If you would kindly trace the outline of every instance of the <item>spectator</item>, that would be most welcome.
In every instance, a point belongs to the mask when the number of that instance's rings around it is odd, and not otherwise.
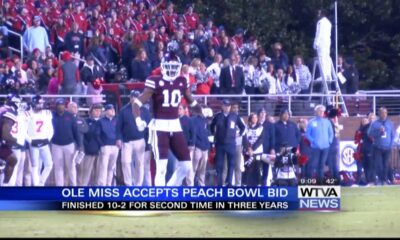
[[[97,63],[104,66],[107,62],[108,58],[107,59],[107,54],[105,50],[101,45],[100,37],[99,36],[95,36],[91,38],[90,43],[88,49],[88,53],[86,54],[93,56]]]
[[[42,53],[46,53],[45,52],[46,47],[50,46],[49,39],[46,30],[42,27],[40,25],[41,21],[40,16],[35,16],[34,19],[34,26],[30,27],[23,35],[23,38],[24,46],[29,53],[30,53],[36,48],[38,48]]]
[[[224,59],[228,59],[231,55],[232,54],[230,50],[229,41],[229,40],[228,36],[224,36],[223,38],[222,36],[222,41],[220,46],[218,46],[217,51],[217,53],[221,54],[222,58]]]
[[[244,68],[245,82],[245,88],[246,94],[254,94],[256,93],[255,82],[255,76],[256,66],[258,65],[258,61],[257,58],[253,57],[249,57],[246,61]]]
[[[87,93],[89,95],[100,95],[103,89],[100,83],[101,83],[103,78],[104,78],[104,73],[102,69],[98,66],[94,64],[94,60],[92,55],[89,55],[86,57],[86,61],[84,65],[80,71],[80,75],[82,82],[84,90],[83,93]],[[94,97],[92,98],[87,98],[87,102],[90,106],[91,105],[95,103],[99,103],[103,100],[100,98]]]
[[[28,83],[27,73],[26,72],[22,67],[23,64],[21,59],[18,57],[14,57],[13,59],[14,65],[11,69],[11,70],[15,75],[18,79],[18,82],[22,85],[24,85]]]
[[[303,58],[299,55],[298,55],[294,57],[294,69],[296,76],[297,79],[301,89],[300,94],[308,94],[310,88],[309,88],[311,80],[311,74],[309,68],[305,65],[303,63]]]
[[[306,178],[310,180],[313,176],[315,170],[317,174],[317,184],[323,184],[324,176],[324,169],[327,159],[329,152],[329,147],[333,140],[334,134],[332,126],[328,119],[324,118],[324,113],[326,109],[324,105],[317,105],[315,108],[315,117],[310,120],[307,126],[306,136],[310,143],[311,147],[311,154],[310,159],[306,167]]]
[[[132,77],[135,81],[139,81],[144,82],[151,72],[151,64],[147,57],[146,51],[142,48],[138,50],[138,52],[137,57],[132,61],[131,68]]]
[[[266,111],[265,108],[262,108],[258,110],[258,118],[259,124],[263,126],[264,128],[263,150],[263,153],[270,154],[275,154],[275,128],[274,124],[267,120],[269,116],[268,116]],[[272,165],[269,164],[263,161],[262,166],[262,172],[261,185],[264,186],[270,186],[272,182],[273,177],[272,174]]]
[[[76,119],[73,115],[65,110],[65,103],[63,99],[58,99],[56,103],[56,110],[53,114],[53,118],[52,118],[54,130],[54,134],[51,143],[51,150],[53,158],[54,164],[55,182],[56,186],[76,186],[76,172],[75,161],[74,163],[73,158],[75,151],[75,146],[77,146],[80,150],[82,145],[80,141]]]
[[[288,89],[288,86],[285,84],[284,79],[285,78],[284,71],[282,68],[278,68],[276,72],[276,94],[286,94]]]
[[[321,74],[324,80],[328,81],[332,79],[332,61],[330,56],[331,38],[331,31],[332,25],[326,16],[326,10],[319,10],[318,15],[318,19],[319,19],[317,23],[316,32],[313,45],[314,50],[316,50],[318,56],[318,60],[320,64],[320,68]]]
[[[214,58],[214,62],[207,68],[207,72],[211,77],[213,80],[213,84],[210,91],[211,94],[219,94],[220,92],[220,81],[221,67],[222,57],[220,54],[216,54]]]
[[[143,46],[150,61],[152,62],[156,60],[157,58],[157,45],[155,37],[156,37],[156,34],[154,30],[150,30],[148,34],[148,38],[143,44]]]
[[[80,82],[80,75],[79,70],[73,61],[71,56],[71,52],[65,51],[62,55],[62,59],[64,62],[58,70],[58,82],[59,80],[60,89],[59,93],[61,94],[65,94],[69,95],[72,94],[79,94],[81,89],[78,85]]]
[[[85,155],[83,159],[78,168],[79,170],[78,181],[78,186],[88,186],[96,183],[90,179],[96,179],[96,169],[95,167],[97,162],[100,149],[99,130],[98,120],[99,120],[101,114],[102,106],[99,104],[95,104],[90,107],[89,113],[89,117],[85,120],[88,127],[88,131],[83,135],[83,143]]]
[[[208,127],[208,121],[205,117],[202,112],[196,111],[196,108],[193,113],[192,121],[194,128],[194,147],[195,145],[194,151],[192,163],[193,163],[193,171],[195,179],[197,178],[197,186],[205,186],[206,169],[208,158],[208,153],[210,149],[210,143],[208,137],[210,134]],[[201,107],[204,109],[204,106]]]
[[[84,38],[83,34],[79,31],[79,26],[77,22],[72,23],[72,27],[71,31],[68,32],[65,37],[65,49],[70,52],[73,53],[79,53],[80,57],[84,55]]]
[[[290,114],[289,110],[285,107],[283,107],[280,111],[280,120],[276,122],[274,126],[275,130],[275,149],[279,149],[282,147],[288,147],[297,148],[299,144],[301,136],[297,124],[290,120]]]
[[[329,148],[329,151],[327,161],[328,169],[329,167],[330,176],[334,181],[335,185],[340,183],[339,169],[338,165],[339,155],[339,141],[340,143],[339,134],[339,128],[338,117],[340,117],[339,110],[334,108],[331,104],[325,113],[330,122],[331,122],[332,128],[334,132],[333,136],[333,140]]]
[[[286,71],[289,64],[289,60],[287,55],[282,49],[282,44],[278,42],[272,45],[272,56],[271,61],[274,65],[275,69],[279,69],[280,68],[284,70],[282,71]]]
[[[182,63],[183,64],[190,64],[193,58],[193,57],[190,51],[190,44],[188,43],[184,43],[182,47],[182,50],[180,56],[179,56]]]
[[[59,81],[57,77],[57,72],[50,68],[48,68],[46,72],[50,77],[50,79],[48,83],[47,90],[47,94],[52,95],[57,95],[60,87],[59,85]],[[47,78],[43,80],[44,81],[48,80],[47,79]]]
[[[66,22],[65,21],[65,17],[61,16],[60,15],[57,19],[56,25],[55,23],[51,31],[50,39],[51,42],[54,46],[54,51],[56,55],[59,55],[59,53],[65,50],[66,50],[65,45],[65,37],[68,31],[69,27],[68,27]]]
[[[266,78],[266,82],[268,87],[268,93],[271,94],[277,94],[277,83],[278,81],[275,76],[275,71],[273,63],[269,63],[267,66]]]
[[[349,94],[353,94],[357,92],[358,91],[359,79],[359,74],[354,62],[353,59],[349,58],[344,61],[344,70],[343,75],[346,80],[345,85],[345,89],[342,88],[341,90],[346,90],[342,92]]]
[[[212,86],[213,86],[213,79],[207,74],[207,70],[205,64],[203,63],[200,64],[200,69],[196,72],[195,77],[195,79],[197,83],[196,94],[199,95],[206,95],[210,94]]]
[[[207,67],[210,67],[214,62],[215,64],[215,58],[217,54],[215,49],[212,47],[210,47],[207,51],[207,53],[205,59],[203,59],[205,64],[206,64]],[[219,53],[219,56],[221,56],[221,60],[219,62],[223,61],[222,60],[222,57]]]
[[[304,118],[300,118],[298,123],[298,127],[301,135],[301,139],[299,145],[300,157],[304,160],[301,162],[299,162],[300,170],[300,174],[301,178],[304,178],[305,176],[306,169],[306,165],[311,155],[311,152],[310,143],[306,137],[305,132],[306,134],[306,129],[308,124],[308,120]]]
[[[158,50],[156,54],[156,59],[152,61],[151,65],[153,70],[154,69],[155,69],[160,67],[162,58],[163,58],[164,54],[165,53],[161,50]]]
[[[122,170],[124,178],[124,186],[142,186],[145,173],[145,149],[146,145],[145,138],[145,131],[139,131],[134,120],[132,112],[132,105],[140,94],[138,91],[132,90],[130,94],[130,102],[123,107],[118,113],[116,129],[117,146],[121,149],[121,158]],[[147,108],[143,106],[141,108],[141,118],[148,123],[150,122],[150,114]],[[134,159],[134,173],[132,177],[132,159]]]
[[[33,59],[28,61],[28,68],[26,72],[28,81],[31,82],[33,82],[37,87],[37,83],[39,78],[39,69],[38,64],[35,59],[34,61]]]
[[[247,186],[254,187],[258,186],[261,182],[261,175],[262,165],[260,161],[256,161],[254,160],[257,155],[260,155],[264,153],[263,146],[264,133],[265,129],[262,125],[258,120],[257,114],[251,113],[248,120],[248,126],[246,134],[243,140],[243,146],[244,146],[243,150],[245,153],[246,159],[245,166],[245,170],[243,178],[244,178],[244,185]]]
[[[195,30],[196,29],[199,22],[200,21],[199,18],[198,14],[193,12],[193,8],[194,8],[193,4],[188,4],[186,9],[186,13],[184,15],[184,19],[188,27],[188,30],[191,31]]]
[[[242,176],[243,156],[243,135],[240,134],[240,129],[238,126],[236,129],[236,140],[235,138],[236,146],[236,155],[235,159],[234,176],[235,181],[234,182],[235,186],[241,186],[242,184]],[[240,106],[238,102],[236,102],[231,105],[231,112],[235,113],[238,116],[239,122],[240,120],[245,127],[245,123],[243,119],[240,115]]]
[[[222,94],[242,94],[242,93],[244,89],[244,75],[242,67],[238,65],[240,61],[238,54],[237,54],[232,53],[230,61],[231,59],[230,65],[221,69],[220,81],[221,91]]]
[[[244,135],[245,127],[241,121],[236,113],[230,112],[231,105],[229,100],[224,100],[223,102],[222,111],[214,116],[210,126],[211,132],[215,136],[216,156],[216,160],[218,180],[218,185],[221,186],[225,185],[232,186],[232,182],[233,174],[235,166],[236,154],[236,126],[238,126],[240,130],[239,135]],[[223,179],[223,175],[224,161],[225,156],[227,156],[228,166],[228,170],[226,179]]]
[[[394,127],[392,121],[387,118],[388,112],[386,107],[381,107],[379,110],[379,119],[373,122],[368,130],[368,136],[372,138],[373,144],[373,158],[375,162],[375,170],[378,177],[379,181],[378,183],[382,185],[391,184],[388,178],[388,174],[390,166],[390,162],[389,161],[391,153],[391,149],[394,143],[395,134],[394,131]]]
[[[119,149],[116,145],[117,138],[116,133],[116,125],[117,121],[115,117],[115,110],[113,104],[107,104],[105,108],[105,116],[99,120],[99,137],[101,145],[98,162],[97,169],[98,170],[97,183],[98,186],[113,186],[114,173],[116,168],[116,163],[119,151]]]

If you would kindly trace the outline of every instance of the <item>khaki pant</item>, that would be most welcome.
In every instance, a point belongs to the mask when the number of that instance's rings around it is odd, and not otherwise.
[[[22,182],[23,186],[32,186],[32,181],[31,164],[31,158],[30,153],[27,149],[26,151],[26,157],[23,170],[23,177]],[[17,184],[19,184],[18,181]]]
[[[193,156],[193,169],[194,175],[195,177],[197,172],[198,181],[198,185],[201,186],[205,186],[205,179],[206,169],[208,158],[208,153],[207,149],[206,151],[200,150],[202,149],[195,148]]]
[[[99,158],[97,166],[98,173],[97,178],[97,185],[100,186],[112,186],[113,179],[114,177],[114,173],[116,169],[116,163],[118,156],[119,150],[117,146],[107,145],[109,146],[105,146],[101,147],[100,152]]]
[[[144,156],[144,177],[143,186],[152,186],[151,166],[152,151],[145,151]]]
[[[95,171],[95,166],[96,160],[98,156],[92,155],[85,155],[82,161],[78,166],[77,171],[78,169],[78,177],[77,182],[78,186],[89,186],[89,185],[91,178]]]
[[[195,172],[192,167],[192,169],[190,169],[185,179],[186,179],[186,185],[189,186],[194,186],[194,182]],[[190,147],[189,149],[190,159],[192,162],[193,164],[193,158],[195,149],[194,147]]]
[[[124,184],[127,186],[132,186],[132,184],[135,186],[142,186],[143,182],[144,174],[144,167],[145,155],[144,157],[145,149],[145,139],[133,140],[135,141],[123,142],[121,150],[121,159],[122,169],[124,180]],[[132,159],[134,159],[134,164],[133,179],[132,177]]]
[[[75,143],[70,144],[61,146],[61,145],[52,144],[51,149],[54,165],[55,186],[76,186],[76,170],[75,163],[73,158],[75,151]]]

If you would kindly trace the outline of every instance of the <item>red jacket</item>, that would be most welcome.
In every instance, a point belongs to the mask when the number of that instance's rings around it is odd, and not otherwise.
[[[197,13],[192,13],[190,16],[187,12],[184,16],[184,18],[186,22],[189,29],[189,30],[193,30],[196,29],[199,21],[199,17]]]

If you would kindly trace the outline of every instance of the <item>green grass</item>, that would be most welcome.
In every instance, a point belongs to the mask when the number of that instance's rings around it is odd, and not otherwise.
[[[358,237],[400,237],[400,187],[396,187],[352,188],[342,188],[341,212],[320,213],[316,212],[301,212],[285,213],[282,217],[256,218],[235,217],[212,213],[175,213],[168,215],[152,217],[121,217],[92,214],[85,214],[74,212],[0,212],[0,237],[133,237],[297,237]]]

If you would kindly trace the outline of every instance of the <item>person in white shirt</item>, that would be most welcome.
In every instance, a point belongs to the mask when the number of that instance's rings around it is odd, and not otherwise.
[[[316,50],[320,64],[321,68],[320,70],[325,80],[332,80],[332,60],[330,56],[331,38],[331,33],[332,25],[326,16],[326,12],[323,10],[318,11],[318,20],[316,29],[316,33],[313,45],[314,50]]]
[[[28,107],[27,102],[22,102],[18,110],[17,120],[14,124],[11,131],[11,135],[17,140],[16,144],[12,148],[12,150],[15,155],[17,159],[17,164],[14,170],[12,177],[11,176],[8,186],[23,186],[24,166],[25,168],[26,152],[25,143],[27,135],[27,128],[28,128],[27,124],[29,119],[26,111]]]
[[[41,22],[41,20],[40,16],[35,16],[33,20],[34,24],[33,26],[27,29],[23,35],[23,40],[24,48],[30,53],[36,48],[38,48],[41,52],[43,54],[45,53],[46,47],[50,46],[48,35],[44,27],[40,26]]]
[[[30,145],[30,149],[32,166],[32,174],[33,186],[44,186],[53,166],[52,156],[50,150],[49,144],[53,136],[54,132],[52,121],[52,114],[50,110],[44,109],[44,101],[41,96],[37,95],[32,98],[32,108],[29,112],[30,118],[28,122],[28,137],[27,139]],[[41,171],[41,166],[44,165],[43,171]]]

